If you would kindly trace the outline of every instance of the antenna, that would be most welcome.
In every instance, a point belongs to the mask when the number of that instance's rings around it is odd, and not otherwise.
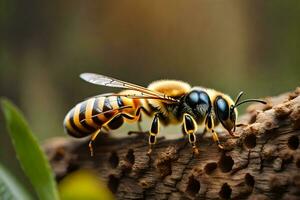
[[[241,97],[244,93],[245,92],[241,91],[236,98],[235,103],[235,105],[238,103]]]
[[[245,100],[235,105],[234,107],[237,107],[241,105],[242,104],[249,102],[258,102],[263,104],[267,104],[267,102],[259,99],[248,99],[246,100]]]
[[[235,103],[234,107],[237,107],[241,105],[242,104],[250,102],[258,102],[264,104],[268,103],[267,102],[259,99],[247,99],[240,102],[239,102],[241,98],[241,97],[244,93],[242,90],[238,95],[235,101]]]

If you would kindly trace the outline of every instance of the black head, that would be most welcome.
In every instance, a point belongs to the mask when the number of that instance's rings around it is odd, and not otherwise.
[[[258,99],[249,99],[239,102],[240,99],[244,92],[240,92],[235,101],[234,103],[229,97],[220,96],[217,96],[214,102],[214,107],[216,115],[218,119],[221,123],[224,128],[231,134],[235,131],[236,125],[237,113],[238,115],[237,108],[238,106],[244,103],[251,102],[257,102],[261,103],[266,104],[266,102]]]
[[[189,92],[186,96],[184,101],[187,107],[189,107],[192,111],[195,117],[199,119],[204,119],[205,115],[211,110],[211,101],[209,95],[203,89],[199,88],[195,88]]]
[[[208,95],[205,91],[199,90],[192,90],[186,97],[186,102],[189,106],[193,108],[194,107],[200,104],[205,104],[209,105],[210,103],[210,99]]]

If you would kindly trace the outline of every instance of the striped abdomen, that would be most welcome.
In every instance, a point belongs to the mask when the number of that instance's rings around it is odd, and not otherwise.
[[[118,114],[122,113],[126,113],[135,117],[129,121],[134,121],[138,120],[138,116],[135,115],[137,108],[141,106],[142,102],[137,99],[131,99],[124,97],[108,96],[110,97],[97,97],[91,98],[78,104],[72,109],[69,112],[66,116],[64,121],[64,125],[66,132],[70,135],[78,138],[87,136],[104,127],[110,129],[114,129],[118,128],[122,125],[124,121],[123,117]],[[130,106],[132,107],[118,110],[116,110],[123,107],[126,106]]]

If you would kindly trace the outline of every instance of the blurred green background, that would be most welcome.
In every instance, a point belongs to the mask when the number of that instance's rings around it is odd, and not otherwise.
[[[274,95],[291,90],[300,85],[300,0],[282,1],[242,1],[238,0],[228,1],[193,0],[187,1],[158,0],[150,1],[133,0],[123,1],[76,1],[56,0],[50,1],[30,0],[26,1],[10,0],[1,0],[0,5],[0,23],[1,27],[0,48],[0,95],[10,98],[21,108],[39,140],[43,141],[47,138],[64,134],[62,124],[66,112],[77,103],[89,96],[115,90],[92,85],[81,81],[78,76],[81,72],[95,72],[115,77],[145,86],[153,80],[166,78],[184,80],[191,84],[215,88],[235,97],[242,89],[248,97],[261,97]],[[3,116],[0,115],[0,158],[6,160],[13,154],[3,124]]]

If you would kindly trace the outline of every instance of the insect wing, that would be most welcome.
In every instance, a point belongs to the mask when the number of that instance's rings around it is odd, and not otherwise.
[[[84,73],[80,75],[81,78],[86,81],[94,84],[106,86],[110,87],[123,88],[138,91],[142,94],[138,95],[124,95],[130,98],[139,98],[158,99],[171,103],[178,103],[179,101],[162,93],[150,90],[144,87],[138,85],[123,81],[113,78],[102,75],[91,73]]]
[[[84,73],[80,75],[80,78],[84,80],[93,84],[106,86],[110,87],[123,88],[129,88],[125,86],[127,85],[123,83],[122,82],[122,81],[109,77],[103,75],[91,73]]]

